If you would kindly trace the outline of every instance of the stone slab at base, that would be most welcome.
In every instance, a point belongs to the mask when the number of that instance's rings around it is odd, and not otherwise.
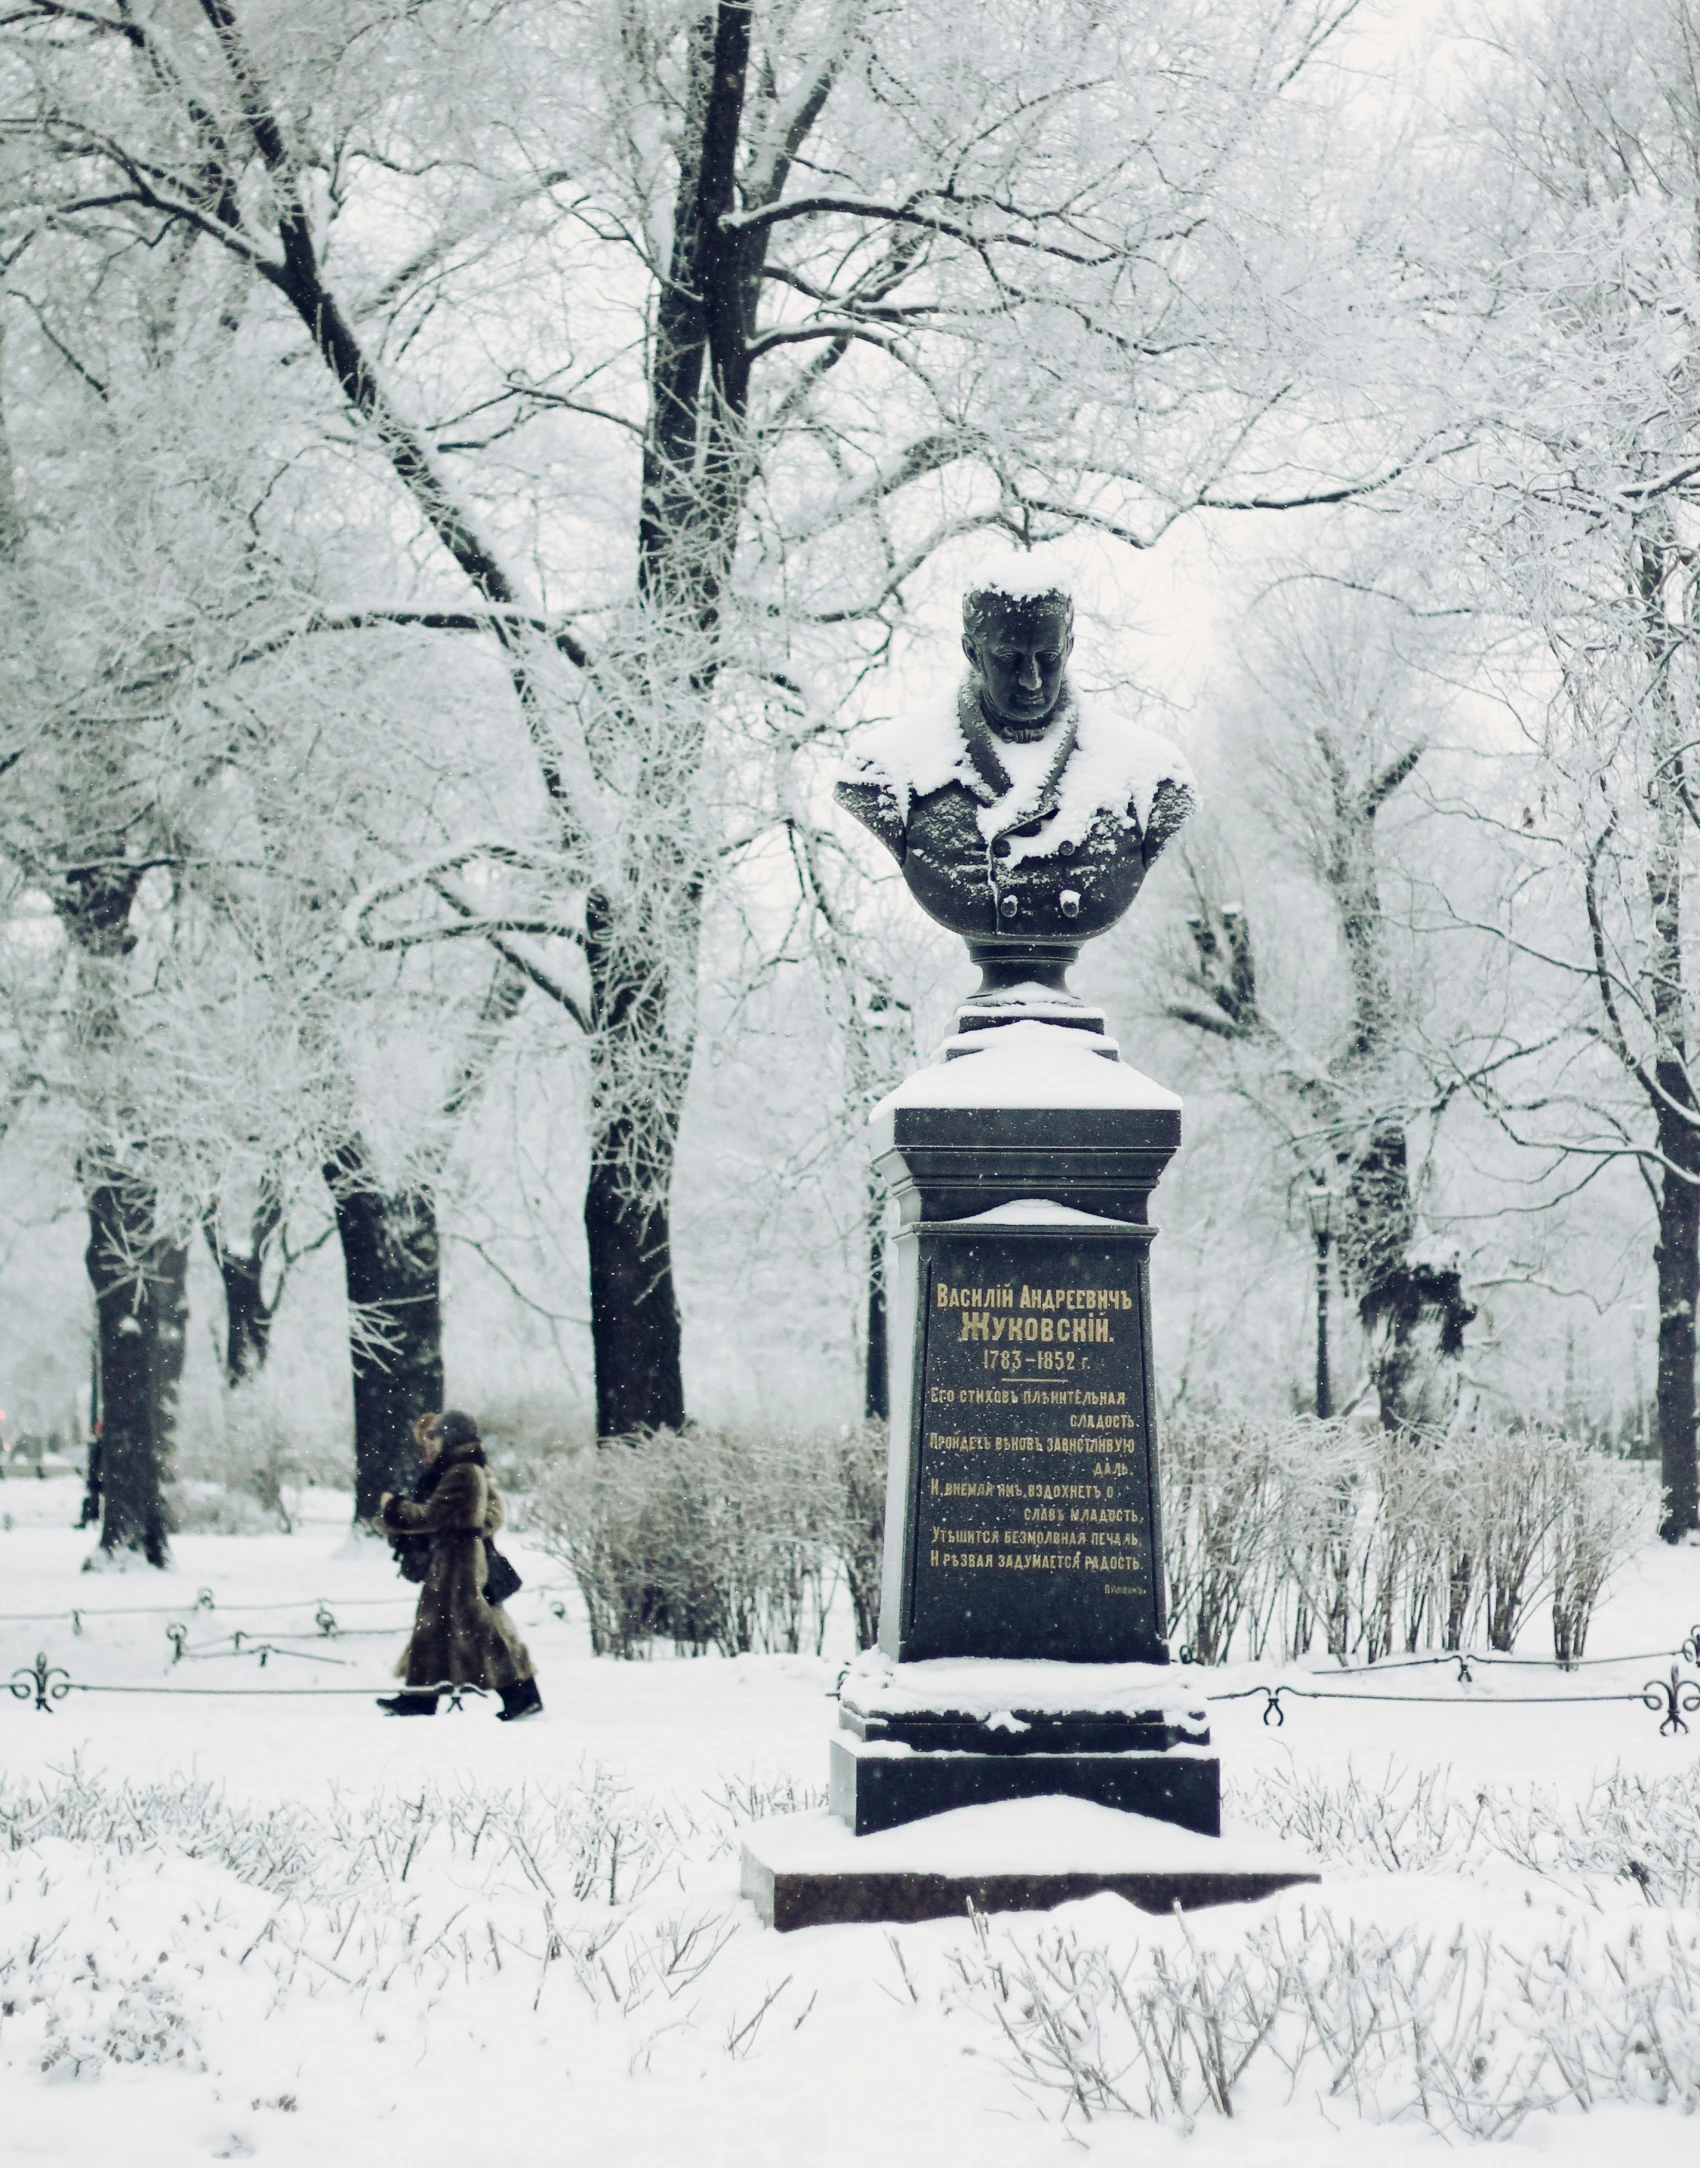
[[[839,1732],[829,1741],[829,1811],[857,1838],[960,1809],[1058,1794],[1130,1814],[1148,1816],[1212,1838],[1220,1828],[1220,1776],[1218,1758],[1201,1748],[1090,1753],[918,1751],[900,1742],[861,1739]]]
[[[775,1818],[753,1825],[743,1841],[741,1888],[764,1922],[780,1931],[824,1924],[919,1921],[981,1911],[1038,1910],[1108,1891],[1153,1914],[1261,1899],[1289,1887],[1321,1880],[1313,1863],[1289,1847],[1268,1840],[1213,1837],[1076,1798],[1051,1796],[960,1809],[859,1838],[828,1810]]]

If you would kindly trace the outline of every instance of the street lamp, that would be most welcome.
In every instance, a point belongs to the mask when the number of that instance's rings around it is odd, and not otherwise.
[[[1308,1193],[1306,1201],[1307,1214],[1316,1252],[1316,1296],[1317,1318],[1316,1358],[1316,1412],[1319,1419],[1328,1420],[1332,1415],[1328,1338],[1329,1258],[1335,1230],[1337,1201],[1335,1192],[1320,1184]]]

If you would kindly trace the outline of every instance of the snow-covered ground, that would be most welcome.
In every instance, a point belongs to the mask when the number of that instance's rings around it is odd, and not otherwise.
[[[1216,1706],[1211,1722],[1242,1818],[1319,1849],[1324,1887],[1178,1924],[1148,1919],[1108,1896],[1043,1917],[768,1933],[737,1895],[739,1824],[822,1796],[833,1686],[843,1655],[624,1665],[590,1659],[578,1604],[548,1560],[511,1545],[529,1585],[512,1606],[537,1658],[547,1717],[507,1728],[483,1705],[421,1723],[380,1719],[366,1696],[384,1687],[412,1605],[383,1551],[348,1542],[343,1499],[315,1496],[293,1536],[180,1536],[171,1575],[83,1576],[73,1483],[0,1484],[0,1613],[81,1611],[82,1621],[0,1619],[0,1684],[40,1651],[80,1682],[183,1688],[242,1683],[247,1697],[71,1694],[49,1714],[0,1696],[0,2126],[7,2160],[143,2165],[244,2157],[333,2168],[383,2155],[417,2164],[612,2158],[631,2165],[974,2162],[997,2168],[1060,2160],[1377,2164],[1410,2159],[1485,2130],[1528,2091],[1560,2104],[1507,2120],[1514,2158],[1692,2160],[1700,2126],[1660,2096],[1700,2097],[1700,1723],[1673,1739],[1640,1704],[1522,1705],[1513,1695],[1632,1691],[1670,1660],[1580,1673],[1389,1674],[1383,1691],[1440,1695],[1440,1704],[1295,1702],[1281,1731],[1263,1725],[1257,1698]],[[1700,1625],[1700,1550],[1649,1550],[1596,1620],[1589,1655],[1674,1649]],[[1223,2115],[1208,2100],[1211,2017],[1224,2043],[1266,2026]],[[1161,2044],[1175,2055],[1180,2108],[1147,2083]],[[280,1653],[213,1653],[237,1628]],[[366,1633],[315,1634],[318,1604]]]

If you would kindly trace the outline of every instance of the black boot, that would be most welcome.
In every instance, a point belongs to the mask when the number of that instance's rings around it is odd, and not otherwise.
[[[502,1707],[498,1714],[498,1721],[510,1721],[541,1713],[543,1705],[535,1678],[530,1678],[500,1689]]]
[[[377,1705],[387,1716],[434,1716],[437,1709],[438,1696],[434,1693],[404,1691],[392,1697],[379,1699]]]

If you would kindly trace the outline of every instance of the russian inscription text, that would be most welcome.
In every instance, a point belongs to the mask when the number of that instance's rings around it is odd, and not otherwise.
[[[1144,1250],[1135,1242],[1060,1237],[1006,1242],[953,1238],[933,1253],[924,1298],[910,1596],[917,1653],[1045,1657],[1097,1661],[1136,1660],[1158,1653],[1146,1391],[1145,1319],[1138,1278]]]

